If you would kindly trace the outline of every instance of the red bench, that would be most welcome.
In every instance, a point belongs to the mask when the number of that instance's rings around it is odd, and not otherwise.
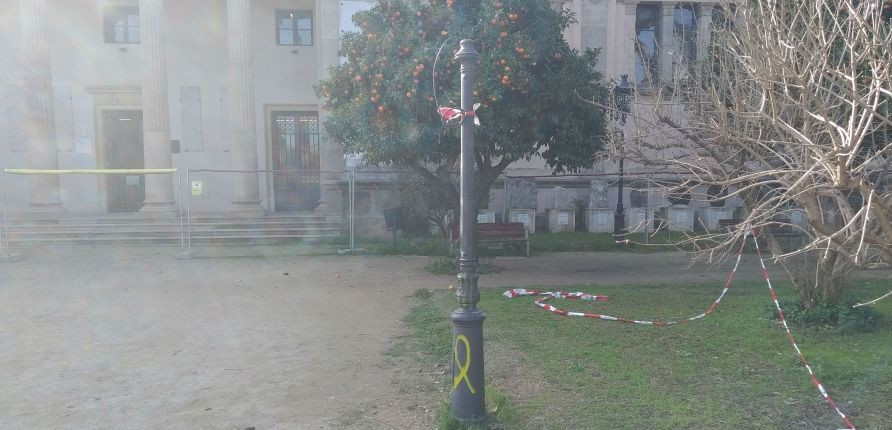
[[[524,223],[518,222],[500,224],[492,223],[480,223],[476,225],[476,238],[478,243],[520,243],[524,244],[526,256],[529,256],[529,240],[528,231]],[[449,240],[451,244],[460,240],[460,233],[457,225],[454,225],[449,232]]]

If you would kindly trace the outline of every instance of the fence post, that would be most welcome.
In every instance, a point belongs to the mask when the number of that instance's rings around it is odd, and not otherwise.
[[[184,195],[183,176],[178,168],[176,176],[178,185],[177,188],[179,195],[179,203],[178,208],[180,223],[181,249],[177,259],[189,259],[193,256],[190,249],[187,249],[186,242],[186,233],[183,220],[185,213],[184,205],[188,204],[189,196]],[[188,183],[188,168],[186,168],[186,177]],[[189,184],[189,192],[191,196],[191,184]]]
[[[5,170],[0,167],[0,211],[2,211],[2,226],[0,226],[2,230],[2,234],[0,234],[0,262],[10,262],[22,259],[21,255],[11,253],[9,239],[7,198],[6,197],[6,181]]]
[[[190,176],[191,171],[187,167],[186,172],[186,181],[189,186],[190,191],[188,196],[186,198],[186,216],[187,230],[186,234],[187,244],[187,248],[186,253],[191,257],[193,253],[191,246],[191,236],[192,232],[191,227],[191,174]]]
[[[349,189],[348,193],[349,201],[349,229],[350,247],[350,251],[353,252],[356,250],[355,245],[355,197],[355,170],[351,168],[350,174]]]
[[[510,196],[508,190],[508,184],[509,178],[507,173],[505,173],[503,186],[504,192],[504,198],[503,219],[503,223],[510,223]]]
[[[644,230],[645,236],[644,240],[645,244],[649,244],[649,236],[650,230],[649,226],[653,218],[650,214],[650,203],[649,199],[650,191],[650,173],[646,173],[645,196],[645,223]],[[651,218],[647,218],[650,216]]]
[[[2,194],[0,204],[2,204],[2,235],[2,241],[0,241],[0,259],[5,259],[9,257],[9,245],[7,219],[6,189],[5,174],[5,170],[0,169],[0,194]]]
[[[178,168],[176,175],[177,188],[178,198],[178,212],[180,235],[180,253],[181,255],[185,253],[185,236],[183,216],[184,206],[183,185],[181,172]]]

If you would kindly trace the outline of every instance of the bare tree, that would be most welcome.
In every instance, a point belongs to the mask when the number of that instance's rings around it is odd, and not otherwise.
[[[674,76],[662,78],[664,86],[636,93],[624,139],[613,139],[616,150],[644,165],[677,170],[682,181],[662,184],[669,191],[720,189],[724,193],[704,195],[704,199],[739,198],[746,208],[738,224],[728,229],[690,236],[685,241],[696,248],[700,259],[712,260],[727,257],[736,242],[751,228],[761,232],[775,258],[790,276],[804,305],[838,301],[843,291],[842,276],[853,266],[862,267],[877,263],[892,264],[892,34],[888,18],[883,17],[883,0],[748,0],[735,5],[724,3],[713,25],[711,42],[704,58],[693,63],[677,58]],[[777,237],[784,231],[798,233],[799,241],[792,246]]]

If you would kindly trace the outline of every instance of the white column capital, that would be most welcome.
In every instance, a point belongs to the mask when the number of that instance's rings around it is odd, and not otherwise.
[[[638,0],[626,0],[625,2],[624,0],[625,7],[625,11],[626,15],[632,15],[632,16],[636,15],[637,9],[639,2]]]

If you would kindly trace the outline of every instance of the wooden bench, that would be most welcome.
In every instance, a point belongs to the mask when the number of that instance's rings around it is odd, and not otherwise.
[[[476,230],[476,237],[478,244],[483,243],[521,243],[525,246],[525,251],[527,258],[529,255],[529,240],[528,231],[524,223],[518,222],[500,224],[494,223],[478,223]],[[451,244],[460,240],[459,228],[456,224],[449,232],[449,240]]]
[[[718,226],[720,231],[728,231],[743,221],[739,219],[718,219]]]

